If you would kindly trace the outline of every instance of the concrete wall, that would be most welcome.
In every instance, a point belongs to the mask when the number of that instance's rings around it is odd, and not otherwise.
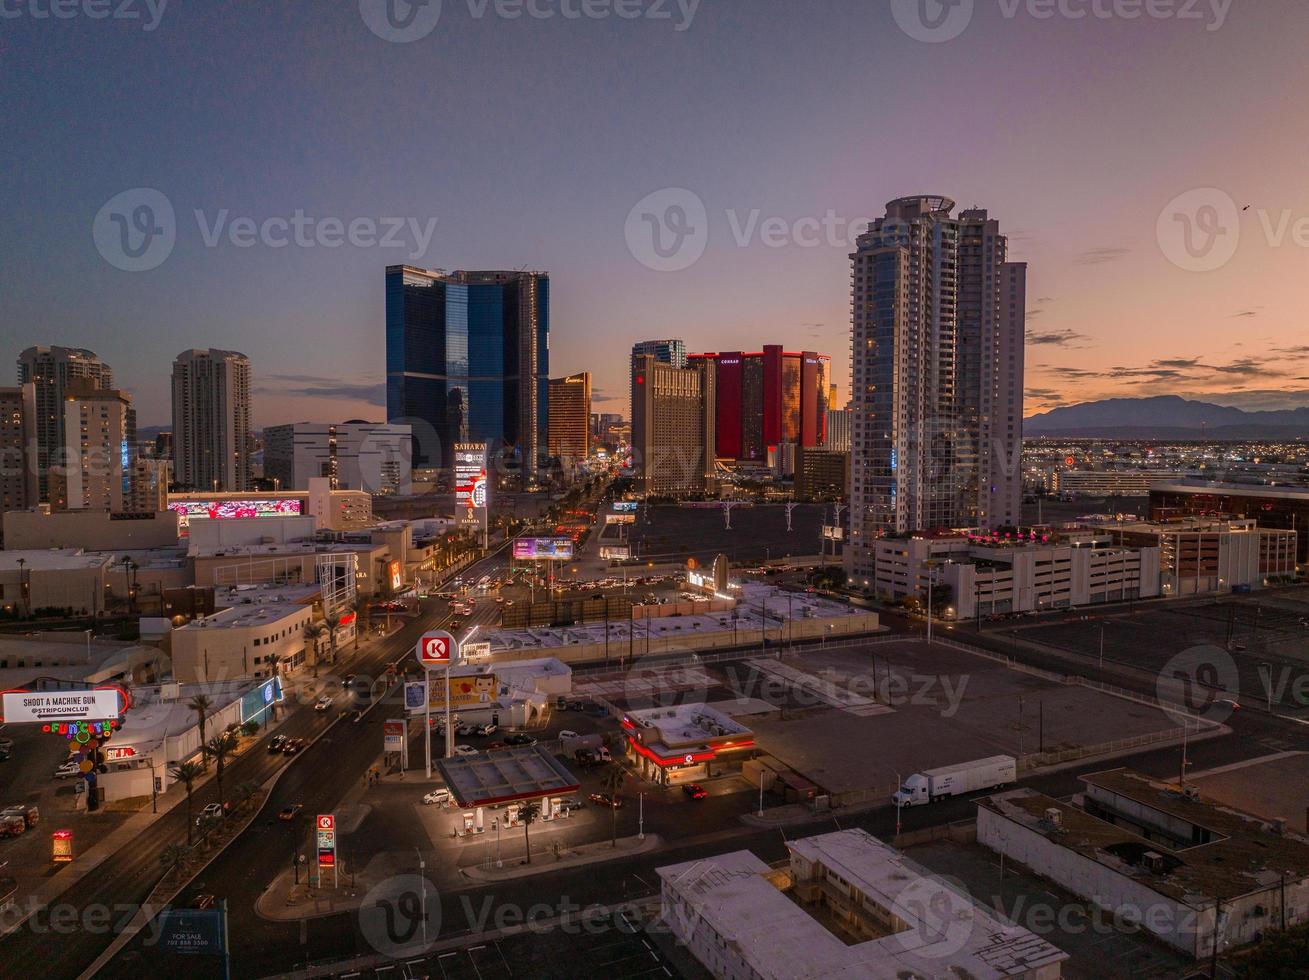
[[[101,511],[69,511],[47,514],[38,510],[5,512],[3,516],[4,546],[9,550],[68,548],[82,548],[88,551],[140,550],[178,546],[177,515],[169,510],[123,519]]]

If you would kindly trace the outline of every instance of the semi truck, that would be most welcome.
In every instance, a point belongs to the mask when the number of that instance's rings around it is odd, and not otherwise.
[[[898,807],[921,805],[980,790],[1001,787],[1015,782],[1017,778],[1017,765],[1014,757],[1001,755],[912,774],[905,779],[899,790],[892,796],[892,803]]]

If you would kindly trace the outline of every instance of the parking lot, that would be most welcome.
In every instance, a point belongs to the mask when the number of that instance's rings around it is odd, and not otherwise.
[[[721,508],[661,506],[643,508],[631,530],[634,553],[643,560],[682,560],[692,556],[703,562],[724,552],[733,563],[819,554],[821,529],[824,522],[831,523],[831,505],[802,504],[793,508],[789,532],[784,505],[777,504],[732,508],[730,530],[726,528]]]
[[[1309,717],[1309,585],[1244,595],[1229,595],[1207,600],[1153,603],[1130,610],[1118,610],[1090,621],[1055,622],[1023,627],[993,627],[998,634],[1013,628],[1017,637],[1070,652],[1093,661],[1098,659],[1102,629],[1105,661],[1155,672],[1165,671],[1173,657],[1200,646],[1225,651],[1236,691],[1225,685],[1226,694],[1245,704],[1270,706],[1280,713]],[[1225,667],[1219,665],[1213,676],[1221,680]]]

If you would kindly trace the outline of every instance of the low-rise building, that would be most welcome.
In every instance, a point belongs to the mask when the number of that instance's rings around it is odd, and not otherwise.
[[[114,556],[107,553],[87,553],[79,548],[43,550],[0,550],[0,607],[8,615],[29,616],[40,610],[71,610],[76,614],[99,614],[105,610],[106,578]]]
[[[753,731],[735,719],[705,703],[686,703],[642,710],[628,709],[621,719],[629,756],[640,776],[661,785],[676,785],[694,782],[712,775],[713,764],[720,762],[737,765],[754,755],[755,740]]]
[[[1309,843],[1276,822],[1268,822],[1139,773],[1121,769],[1082,776],[1085,790],[1071,805],[1023,787],[978,801],[977,841],[1147,931],[1166,944],[1196,959],[1205,959],[1278,930],[1309,921]]]
[[[45,508],[34,508],[3,513],[4,546],[9,550],[80,548],[90,551],[116,551],[174,547],[179,542],[178,514],[163,509],[146,512],[111,513],[101,510],[80,510],[52,512]]]
[[[1153,547],[1159,550],[1162,595],[1172,596],[1258,589],[1277,581],[1291,579],[1297,575],[1297,531],[1260,527],[1255,519],[1224,519],[1199,517],[1166,521],[1105,524],[1104,528],[1115,541],[1131,547]]]
[[[287,673],[305,662],[307,639],[305,629],[314,620],[317,589],[311,595],[270,593],[251,594],[250,598],[174,630],[171,635],[173,675],[180,683],[206,683],[242,678],[263,678]]]
[[[851,829],[788,841],[789,864],[776,869],[745,850],[660,868],[662,921],[713,976],[727,980],[785,980],[798,977],[821,977],[832,980],[898,980],[909,977],[968,977],[977,980],[1056,980],[1068,955],[1025,928],[1009,923],[864,830]]]
[[[1051,475],[1051,488],[1054,492],[1071,497],[1146,496],[1157,483],[1177,480],[1186,474],[1175,470],[1130,469],[1120,470],[1056,470]]]
[[[1150,489],[1150,518],[1157,521],[1188,517],[1227,517],[1255,519],[1262,528],[1288,530],[1297,533],[1297,559],[1301,564],[1309,563],[1309,488],[1289,486],[1265,486],[1188,480],[1152,485]]]

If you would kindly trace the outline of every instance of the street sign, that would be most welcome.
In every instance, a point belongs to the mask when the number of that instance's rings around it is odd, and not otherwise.
[[[489,660],[491,655],[491,643],[487,641],[466,643],[461,646],[460,651],[462,661],[466,663],[475,663]]]
[[[448,667],[453,663],[457,653],[457,642],[451,633],[443,630],[433,630],[423,634],[416,646],[416,654],[418,661],[423,668]]]
[[[405,747],[405,729],[406,725],[404,719],[389,719],[384,722],[384,752],[402,752]]]
[[[335,883],[336,855],[335,820],[334,814],[319,814],[316,820],[318,865],[320,869],[329,868],[334,869],[334,885]],[[318,882],[322,888],[321,875]]]

